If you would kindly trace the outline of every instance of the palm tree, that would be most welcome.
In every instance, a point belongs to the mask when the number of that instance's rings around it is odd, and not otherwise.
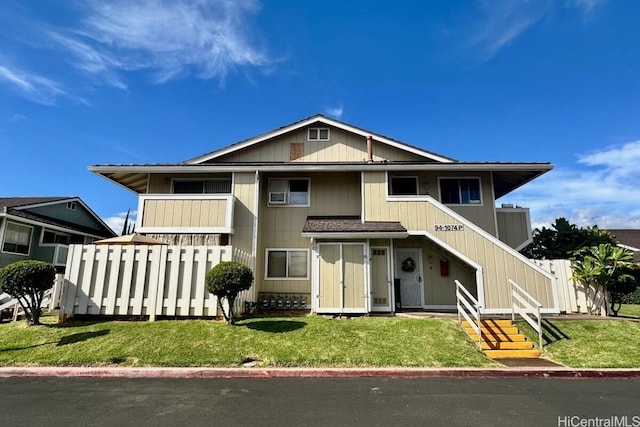
[[[576,259],[573,260],[572,265],[573,274],[571,278],[583,284],[588,290],[591,286],[594,290],[592,302],[589,311],[592,314],[600,311],[601,305],[598,301],[598,296],[600,291],[604,297],[602,302],[607,314],[607,293],[615,284],[628,282],[635,279],[627,271],[638,267],[633,261],[633,255],[631,251],[611,244],[601,244],[597,246],[584,248],[576,253]],[[616,315],[617,310],[613,310],[613,300],[612,302],[612,309]]]

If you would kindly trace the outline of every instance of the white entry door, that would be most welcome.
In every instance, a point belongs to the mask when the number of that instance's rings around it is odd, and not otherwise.
[[[417,248],[408,249],[402,248],[395,250],[395,278],[400,280],[400,302],[401,308],[423,308],[424,302],[424,288],[422,268],[422,262],[421,264],[422,254],[421,249]]]

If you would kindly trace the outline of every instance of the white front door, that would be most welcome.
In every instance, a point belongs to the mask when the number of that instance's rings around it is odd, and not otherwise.
[[[400,280],[400,302],[401,308],[423,308],[424,302],[424,289],[421,258],[422,260],[422,254],[421,249],[417,248],[406,249],[402,248],[395,250],[395,278]],[[398,299],[398,294],[395,298]]]

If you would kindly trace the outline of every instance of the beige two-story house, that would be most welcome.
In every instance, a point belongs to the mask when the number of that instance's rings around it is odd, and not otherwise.
[[[517,252],[532,239],[528,209],[510,206],[496,209],[496,200],[553,168],[547,163],[462,162],[320,115],[316,115],[180,163],[156,165],[97,165],[90,170],[140,195],[136,231],[175,245],[229,245],[254,268],[253,299],[261,305],[280,300],[280,308],[306,308],[318,313],[353,313],[392,312],[405,309],[444,310],[456,309],[456,279],[477,297],[485,314],[511,312],[508,280],[513,280],[540,301],[545,312],[557,312],[557,294],[554,277]]]

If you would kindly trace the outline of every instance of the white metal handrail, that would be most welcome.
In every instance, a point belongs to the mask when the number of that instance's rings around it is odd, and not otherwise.
[[[458,322],[462,324],[462,316],[466,320],[477,336],[479,346],[481,346],[482,341],[481,326],[481,317],[480,312],[481,306],[476,298],[457,280],[455,280],[458,318]]]
[[[541,320],[541,310],[542,304],[534,298],[521,287],[512,280],[508,280],[511,290],[510,294],[512,310],[512,321],[515,321],[515,314],[517,313],[538,333],[539,341],[539,349],[542,350],[543,346],[543,338]],[[531,314],[536,318],[535,320],[529,315]]]

